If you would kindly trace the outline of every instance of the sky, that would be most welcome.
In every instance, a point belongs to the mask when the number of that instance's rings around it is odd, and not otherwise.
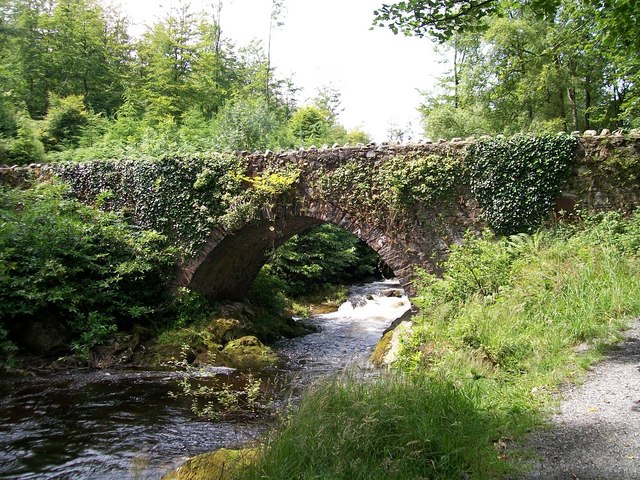
[[[421,139],[422,128],[417,108],[423,99],[418,90],[427,91],[433,89],[438,77],[447,68],[442,63],[444,56],[436,52],[434,43],[429,40],[393,34],[390,30],[381,28],[370,29],[374,11],[384,0],[284,0],[285,10],[282,19],[283,25],[273,32],[271,45],[272,63],[279,78],[290,77],[295,85],[303,89],[298,95],[299,104],[309,103],[319,88],[326,86],[340,91],[343,110],[338,119],[347,129],[362,128],[377,142],[388,140],[389,128],[398,128],[410,133],[403,140]],[[261,41],[266,52],[269,27],[271,0],[224,0],[221,18],[222,35],[240,45],[248,44],[253,39]],[[148,0],[111,0],[132,20],[132,34],[140,34],[146,26],[158,21],[172,5],[178,4],[179,0],[164,0],[160,2]],[[200,10],[212,2],[209,0],[191,0],[193,10]]]

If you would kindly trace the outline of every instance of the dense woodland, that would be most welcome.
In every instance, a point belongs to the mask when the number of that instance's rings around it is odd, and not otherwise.
[[[0,5],[0,163],[150,156],[210,150],[220,151],[274,149],[325,144],[367,142],[367,135],[360,131],[348,132],[336,121],[340,108],[339,92],[326,87],[307,106],[296,105],[297,87],[288,79],[280,78],[270,63],[270,51],[258,43],[240,46],[223,37],[222,0],[204,12],[196,12],[185,2],[136,38],[129,37],[127,17],[95,0],[1,0]],[[437,86],[415,85],[426,90],[422,111],[426,136],[435,139],[487,134],[638,127],[640,111],[637,85],[639,40],[636,31],[638,11],[633,2],[622,0],[540,0],[534,1],[474,0],[434,2],[416,0],[383,6],[374,13],[374,23],[408,35],[430,36],[451,68]],[[281,19],[281,2],[274,2],[269,28],[276,29]]]
[[[549,131],[553,132],[608,128],[636,128],[640,126],[640,92],[638,88],[640,37],[636,26],[640,23],[640,9],[636,1],[620,0],[537,0],[525,1],[489,0],[411,0],[381,7],[376,13],[376,23],[408,35],[428,36],[438,41],[451,68],[438,87],[427,89],[421,110],[427,137],[447,138],[486,134]]]
[[[294,100],[296,88],[289,80],[278,78],[269,61],[270,53],[257,43],[238,47],[223,36],[220,22],[222,3],[207,11],[195,12],[185,3],[173,9],[136,39],[129,37],[127,19],[120,13],[95,0],[1,0],[0,5],[0,163],[20,163],[58,159],[75,160],[143,155],[152,156],[208,150],[224,151],[266,149],[368,141],[364,132],[348,132],[335,120],[339,107],[339,93],[329,88],[322,89],[308,106],[298,107]],[[279,15],[275,3],[272,16]]]

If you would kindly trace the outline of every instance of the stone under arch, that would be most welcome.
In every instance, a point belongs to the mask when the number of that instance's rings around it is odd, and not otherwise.
[[[211,300],[241,300],[246,298],[253,282],[262,267],[267,261],[269,252],[286,242],[293,236],[324,223],[330,223],[343,228],[361,239],[381,256],[383,260],[401,279],[411,271],[411,266],[401,260],[404,258],[398,244],[390,241],[384,233],[376,229],[368,228],[330,204],[313,202],[298,208],[286,207],[275,213],[271,212],[262,212],[259,220],[254,221],[235,231],[215,230],[197,256],[181,268],[177,282],[179,286],[185,286]]]

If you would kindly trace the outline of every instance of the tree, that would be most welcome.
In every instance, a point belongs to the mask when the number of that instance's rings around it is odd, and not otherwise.
[[[289,122],[290,129],[294,137],[299,141],[306,145],[310,145],[311,143],[322,144],[329,135],[332,125],[330,119],[330,113],[321,109],[316,106],[306,106],[297,110],[292,116]]]
[[[317,89],[316,95],[313,100],[313,104],[321,110],[327,112],[328,112],[328,121],[336,121],[337,117],[344,109],[341,105],[341,92],[336,88],[329,86],[324,86]]]
[[[482,18],[499,11],[499,0],[409,0],[393,4],[385,4],[379,9],[374,11],[374,20],[379,26],[388,27],[396,34],[400,32],[406,35],[429,36],[433,37],[440,41],[447,40],[457,33],[478,31],[484,29]]]
[[[107,12],[96,0],[58,0],[53,12],[48,21],[49,32],[47,43],[50,49],[46,59],[50,65],[51,91],[61,96],[82,95],[87,105],[95,111],[113,114],[121,104],[124,87],[123,82],[128,73],[130,53],[130,48],[126,21],[115,11]]]
[[[45,124],[44,135],[46,142],[50,148],[59,149],[64,147],[77,146],[85,128],[90,124],[90,115],[87,111],[84,104],[84,99],[80,96],[74,95],[62,98],[52,94],[50,100],[50,107],[45,120]]]
[[[271,56],[272,36],[275,29],[279,28],[283,25],[282,18],[284,14],[284,0],[272,0],[272,4],[270,16],[267,51],[266,75],[265,84],[265,95],[268,101],[269,100],[271,75]]]
[[[510,134],[523,131],[567,131],[632,125],[634,116],[631,99],[637,98],[633,80],[635,56],[622,59],[605,47],[597,10],[585,2],[559,1],[554,3],[553,15],[546,15],[541,1],[531,7],[505,2],[500,3],[500,11],[482,18],[483,29],[454,34],[443,43],[454,53],[452,73],[442,79],[442,92],[428,92],[428,101],[421,107],[427,133],[432,138],[488,133]]]
[[[46,113],[48,96],[50,89],[50,73],[47,58],[48,53],[45,0],[17,0],[8,3],[7,16],[6,39],[5,48],[0,47],[2,58],[3,81],[2,90],[9,93],[18,99],[24,101],[29,112],[33,117],[40,118]]]
[[[191,106],[193,98],[193,91],[189,80],[197,54],[196,49],[198,30],[197,20],[188,5],[180,4],[180,6],[171,10],[163,20],[146,32],[138,47],[138,52],[142,81],[142,97],[146,99],[148,111],[154,122],[162,122],[165,117],[176,119]]]

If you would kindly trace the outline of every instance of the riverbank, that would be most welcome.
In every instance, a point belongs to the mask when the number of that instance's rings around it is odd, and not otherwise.
[[[298,395],[303,386],[318,376],[342,370],[356,358],[363,363],[386,327],[408,307],[408,300],[389,295],[399,290],[396,282],[379,282],[355,287],[352,298],[340,311],[311,318],[309,323],[322,327],[320,331],[301,337],[279,340],[272,345],[273,351],[284,361],[277,367],[238,369],[207,367],[188,371],[194,389],[216,383],[225,391],[226,385],[242,390],[249,374],[261,384],[261,393],[272,402],[267,411],[249,412],[230,408],[219,410],[213,421],[197,417],[192,410],[192,398],[185,396],[180,384],[186,377],[182,370],[93,369],[86,371],[70,370],[57,373],[49,372],[15,378],[0,378],[0,388],[3,393],[0,403],[0,478],[30,477],[35,478],[55,477],[85,479],[159,478],[194,455],[222,448],[235,448],[252,443],[263,436],[274,421],[272,409],[284,409],[291,397]]]
[[[240,478],[309,478],[356,479],[385,478],[521,478],[527,474],[531,452],[518,447],[530,432],[544,426],[557,401],[557,393],[563,385],[581,380],[589,366],[602,359],[604,353],[621,338],[621,333],[640,313],[640,215],[628,220],[612,215],[603,218],[587,220],[584,224],[526,236],[507,238],[468,238],[464,246],[454,249],[441,279],[425,274],[414,300],[421,308],[421,314],[414,318],[413,334],[404,341],[396,367],[397,372],[374,380],[343,376],[319,385],[304,395],[299,405],[266,440],[260,454]]]

